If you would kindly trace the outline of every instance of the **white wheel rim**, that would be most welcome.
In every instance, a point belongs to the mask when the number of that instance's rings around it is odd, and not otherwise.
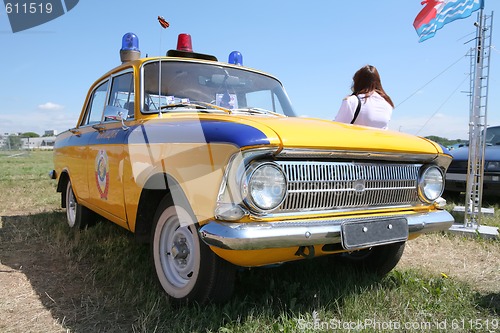
[[[156,227],[154,239],[154,247],[155,263],[158,277],[165,291],[170,295],[176,298],[181,298],[187,296],[194,286],[198,277],[200,261],[200,253],[199,242],[196,229],[190,216],[182,207],[171,207],[165,210],[160,217]]]
[[[74,227],[76,220],[76,215],[77,203],[72,189],[71,182],[68,182],[67,190],[66,195],[66,206],[67,218],[67,222],[70,227]]]

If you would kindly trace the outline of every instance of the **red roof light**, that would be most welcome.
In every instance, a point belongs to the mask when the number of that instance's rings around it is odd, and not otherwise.
[[[186,33],[178,34],[178,41],[176,50],[168,50],[166,55],[170,57],[180,57],[185,58],[202,59],[212,61],[218,61],[215,56],[193,52],[191,39],[190,35]]]
[[[181,51],[192,52],[193,52],[192,45],[191,36],[188,34],[183,33],[178,35],[177,50]]]

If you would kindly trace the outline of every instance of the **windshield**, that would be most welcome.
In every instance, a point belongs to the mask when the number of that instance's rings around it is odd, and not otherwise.
[[[487,128],[485,140],[487,145],[500,145],[500,127],[489,127],[491,128]]]
[[[160,108],[162,112],[181,112],[194,109],[203,112],[218,112],[241,113],[264,114],[274,116],[295,116],[288,98],[280,82],[272,77],[247,70],[224,66],[219,63],[214,64],[177,61],[162,61],[160,70],[158,61],[153,61],[143,65],[142,102],[142,113],[157,113]],[[161,87],[158,79],[161,71]]]

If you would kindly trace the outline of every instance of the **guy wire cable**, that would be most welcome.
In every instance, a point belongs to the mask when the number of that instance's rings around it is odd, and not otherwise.
[[[416,135],[418,135],[425,127],[430,121],[442,108],[451,98],[456,92],[470,76],[470,74],[468,74],[463,81],[459,84],[439,107],[428,119],[422,126],[415,134]]]
[[[445,69],[429,81],[419,88],[409,96],[401,102],[400,103],[396,105],[394,109],[398,108],[399,106],[411,98],[428,85],[447,71],[452,67],[463,59],[463,58],[468,56],[469,55],[469,51],[464,55],[460,57],[460,58],[450,65]]]

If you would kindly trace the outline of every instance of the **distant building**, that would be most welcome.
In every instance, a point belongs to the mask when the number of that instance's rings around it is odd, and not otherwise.
[[[48,137],[28,138],[23,138],[21,139],[22,143],[22,149],[29,150],[51,150],[53,149],[56,137],[54,136],[46,136]]]
[[[44,133],[43,137],[44,135],[44,137],[57,136],[57,130],[46,130]]]
[[[9,137],[12,136],[19,136],[19,133],[9,133],[5,132],[7,133],[0,134],[0,149],[10,149],[9,141]]]

